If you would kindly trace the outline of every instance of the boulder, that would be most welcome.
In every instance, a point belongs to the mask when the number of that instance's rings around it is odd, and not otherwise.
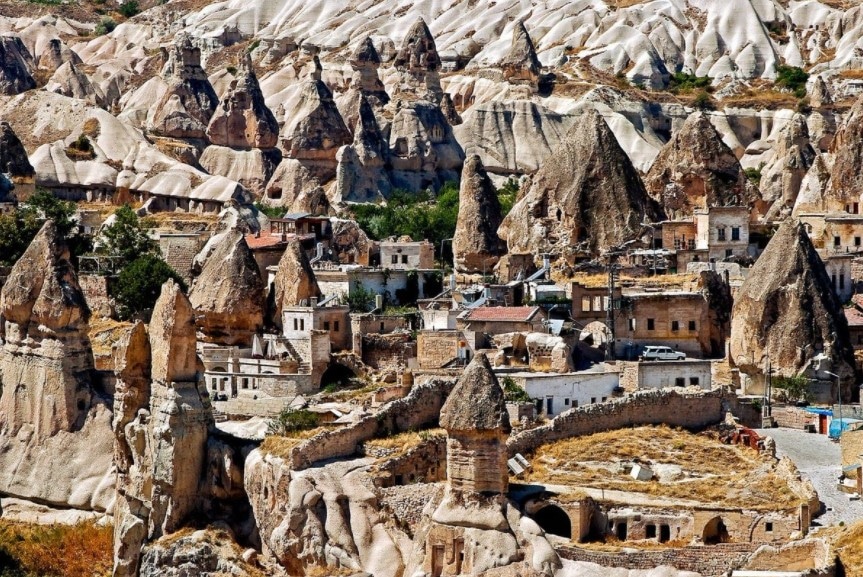
[[[257,148],[273,148],[278,144],[279,128],[275,116],[266,105],[248,53],[244,53],[239,61],[236,76],[231,82],[219,105],[212,116],[206,132],[210,142],[216,145],[242,149]]]
[[[595,110],[588,110],[561,145],[523,187],[518,201],[503,221],[498,233],[506,241],[509,253],[533,254],[551,253],[561,256],[584,254],[595,256],[638,236],[644,220],[657,222],[663,213],[648,195],[635,169],[601,116]]]
[[[691,114],[681,128],[660,151],[644,180],[645,187],[651,196],[662,204],[669,218],[682,218],[691,216],[694,210],[718,206],[730,206],[747,205],[756,199],[737,157],[723,141],[722,137],[704,113],[699,111]]]
[[[452,244],[456,271],[468,274],[487,274],[492,272],[500,256],[506,252],[505,243],[496,235],[502,219],[500,204],[497,197],[497,192],[483,166],[479,156],[473,155],[466,160],[462,171],[459,195],[459,207],[456,228]]]
[[[226,346],[238,345],[251,346],[252,338],[262,328],[263,320],[264,285],[258,266],[242,232],[234,229],[214,235],[195,259],[192,269],[198,272],[189,294],[189,300],[195,311],[195,320],[201,341]]]
[[[825,370],[841,375],[844,386],[849,386],[854,375],[854,359],[842,306],[832,289],[831,281],[802,224],[790,218],[779,227],[735,296],[731,320],[730,359],[752,382],[752,393],[763,392],[764,379],[769,363],[778,377],[801,375],[818,380],[831,381]]]
[[[274,321],[277,326],[281,326],[281,316],[283,308],[300,306],[304,303],[309,306],[311,298],[318,298],[321,293],[309,260],[302,246],[299,241],[292,241],[288,245],[279,262],[278,268],[274,278]]]
[[[36,88],[36,83],[31,73],[32,57],[19,36],[0,36],[0,94],[7,95],[15,95]]]
[[[167,84],[167,88],[151,109],[147,118],[147,128],[153,135],[182,139],[206,139],[207,127],[219,103],[218,98],[201,65],[201,56],[200,49],[193,45],[187,35],[183,35],[167,50],[166,63],[161,72],[162,77]]]

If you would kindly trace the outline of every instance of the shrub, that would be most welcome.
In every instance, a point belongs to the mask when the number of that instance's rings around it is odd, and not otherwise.
[[[264,204],[257,200],[254,204],[255,208],[269,218],[281,218],[285,215],[286,211],[283,207],[275,207]]]
[[[268,423],[268,433],[272,435],[286,436],[296,432],[313,429],[319,426],[319,415],[306,409],[298,409],[289,407],[282,410],[280,414]]]
[[[156,251],[156,244],[146,233],[138,216],[128,205],[124,205],[114,213],[115,218],[114,222],[103,230],[101,235],[104,240],[103,250],[112,256],[120,258],[119,269],[124,267],[142,255]]]
[[[805,86],[809,76],[802,68],[794,66],[778,65],[777,70],[776,85],[791,91],[799,98],[803,98],[806,94],[806,90]]]
[[[130,18],[140,13],[138,2],[135,0],[127,0],[119,5],[119,12],[126,18]]]
[[[82,133],[79,137],[68,146],[66,150],[67,155],[73,160],[89,160],[95,158],[95,152],[89,138],[86,134]]]
[[[755,185],[759,185],[762,177],[762,170],[764,165],[762,163],[758,168],[752,167],[744,169],[744,173],[747,178]]]
[[[226,69],[227,72],[232,75],[236,75],[237,73],[237,68],[234,66],[227,66]]]
[[[169,279],[174,279],[185,292],[186,286],[179,274],[158,256],[153,254],[144,254],[133,261],[120,272],[115,287],[114,296],[118,305],[118,316],[123,320],[151,311],[159,296],[163,284]]]
[[[679,72],[671,75],[669,82],[669,88],[672,92],[685,91],[690,91],[698,89],[705,90],[709,89],[711,85],[711,78],[706,76],[702,77],[683,72]]]
[[[508,215],[515,203],[519,192],[519,182],[514,178],[509,178],[497,192],[498,199],[501,209],[501,216],[504,217]]]
[[[801,375],[797,375],[790,377],[776,377],[773,382],[773,386],[780,391],[779,395],[780,400],[793,403],[800,402],[811,402],[812,395],[809,389],[809,379]]]
[[[528,395],[524,389],[517,385],[511,377],[508,376],[503,378],[502,383],[505,399],[508,402],[532,402],[533,399]]]
[[[97,25],[94,32],[98,36],[110,33],[115,29],[117,24],[112,18],[105,16],[101,20]]]
[[[707,110],[713,108],[713,103],[707,91],[701,90],[695,97],[693,101],[693,106],[700,109]]]
[[[357,281],[354,288],[350,295],[344,295],[341,299],[341,304],[347,304],[352,312],[368,312],[372,310],[375,300],[375,293],[367,289]]]
[[[113,557],[112,542],[113,530],[111,526],[97,526],[91,523],[82,523],[75,525],[32,525],[2,521],[0,525],[0,574],[4,577],[26,577],[40,575],[56,577],[90,577],[96,575],[110,575]]]

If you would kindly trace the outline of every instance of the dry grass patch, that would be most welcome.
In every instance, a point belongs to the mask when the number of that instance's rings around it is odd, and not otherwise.
[[[723,444],[708,433],[694,434],[665,426],[618,430],[572,438],[542,446],[529,458],[534,466],[528,473],[527,481],[596,489],[624,491],[657,498],[702,502],[722,506],[761,509],[793,508],[801,501],[780,477],[773,472],[774,461],[748,448]],[[634,481],[619,464],[630,462],[678,466],[683,473],[673,481]]]
[[[259,447],[262,453],[267,454],[286,459],[290,457],[291,450],[305,441],[311,438],[317,434],[327,430],[324,426],[312,429],[291,432],[286,435],[267,435]]]
[[[757,88],[743,91],[739,94],[722,99],[722,103],[723,107],[732,107],[747,108],[766,109],[773,110],[783,108],[795,108],[800,100],[791,93],[777,90],[773,88]]]
[[[421,443],[434,437],[442,437],[446,435],[445,429],[439,428],[434,428],[417,432],[413,431],[400,433],[389,437],[372,439],[365,442],[366,447],[382,449],[396,449],[402,453],[420,445]]]
[[[617,286],[628,287],[636,286],[647,288],[660,288],[667,289],[676,288],[689,290],[698,283],[698,275],[691,273],[681,273],[644,277],[621,276]],[[574,281],[580,283],[588,288],[606,288],[608,284],[608,276],[604,274],[592,274],[578,273],[567,279],[569,283]]]
[[[91,577],[110,576],[113,562],[113,551],[112,546],[113,530],[112,526],[98,526],[92,523],[82,523],[75,525],[33,525],[0,520],[0,574],[14,576]]]

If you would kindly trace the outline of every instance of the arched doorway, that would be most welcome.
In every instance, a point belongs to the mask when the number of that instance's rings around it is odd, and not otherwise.
[[[356,375],[353,370],[346,366],[338,363],[332,363],[322,375],[320,384],[321,388],[329,386],[338,386],[340,387],[347,386]]]
[[[572,536],[571,522],[569,516],[559,507],[555,505],[547,505],[534,514],[533,518],[542,529],[547,533],[570,539]]]
[[[730,540],[727,528],[722,518],[717,516],[713,518],[705,525],[702,536],[702,541],[706,544],[710,545],[729,542]]]

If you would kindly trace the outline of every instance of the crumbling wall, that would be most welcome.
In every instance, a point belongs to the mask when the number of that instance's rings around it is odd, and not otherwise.
[[[741,567],[759,545],[751,543],[731,543],[700,547],[668,548],[663,549],[621,552],[604,552],[584,549],[573,546],[555,548],[561,558],[576,561],[594,563],[600,566],[641,570],[652,570],[660,566],[671,566],[683,571],[691,571],[704,575],[722,575],[732,569]]]
[[[634,426],[664,424],[692,429],[702,428],[722,421],[727,411],[736,409],[737,401],[735,396],[721,391],[699,392],[686,392],[670,389],[637,392],[622,398],[575,408],[562,413],[545,425],[525,431],[510,437],[507,443],[510,455],[529,452],[541,445],[565,438]]]
[[[396,400],[386,405],[377,413],[345,427],[320,433],[291,449],[290,462],[294,470],[305,469],[315,462],[328,459],[353,455],[356,451],[359,443],[378,436],[383,436],[420,428],[436,422],[443,404],[454,385],[454,380],[437,379],[428,383],[416,386],[406,398]]]
[[[424,369],[435,369],[443,367],[458,356],[458,344],[460,337],[460,332],[455,330],[445,331],[420,331],[417,336],[417,354],[419,366]]]

